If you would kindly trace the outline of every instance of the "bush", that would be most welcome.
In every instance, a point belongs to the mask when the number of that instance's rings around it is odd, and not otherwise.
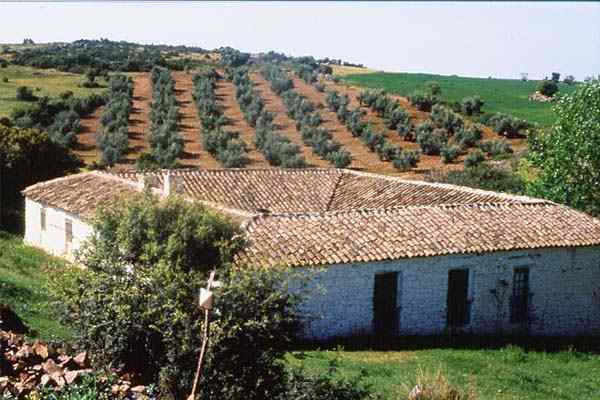
[[[397,131],[404,130],[410,123],[410,117],[407,111],[403,109],[400,105],[397,105],[387,112],[385,116],[385,120],[386,126],[390,129],[399,130]],[[399,128],[400,125],[403,128]]]
[[[446,107],[439,104],[437,104],[432,107],[431,114],[431,118],[434,124],[438,127],[443,128],[452,134],[459,129],[463,127],[464,123],[462,118],[456,113]]]
[[[440,153],[443,163],[450,163],[454,161],[459,156],[461,152],[461,148],[458,146],[445,146],[441,149]]]
[[[416,167],[419,160],[419,153],[415,151],[411,151],[403,150],[396,157],[393,161],[393,167],[401,171],[407,171],[412,168]]]
[[[522,136],[522,131],[530,126],[526,121],[525,121],[508,114],[496,113],[488,119],[487,123],[496,133],[507,137],[508,138],[513,138]]]
[[[448,140],[447,132],[443,129],[438,128],[434,129],[429,123],[425,122],[420,125],[417,129],[416,136],[416,140],[424,154],[431,155],[439,155],[442,147],[445,146]]]
[[[8,61],[4,59],[0,59],[0,68],[7,68],[8,66]]]
[[[343,378],[335,378],[337,370],[335,363],[332,364],[326,373],[315,375],[307,375],[302,370],[296,371],[291,371],[287,380],[285,393],[275,400],[362,400],[373,399],[367,387],[361,383],[365,375],[362,373],[355,378],[350,380]]]
[[[434,181],[495,191],[519,194],[523,194],[525,189],[525,184],[522,178],[508,169],[502,167],[489,165],[486,163],[482,163],[469,167],[462,171],[450,171],[441,175],[431,175],[428,179]]]
[[[59,94],[59,98],[63,100],[66,100],[73,97],[74,93],[72,91],[68,90],[69,91],[65,91]]]
[[[2,80],[3,83],[8,83],[9,81],[8,77],[3,77]]]
[[[74,111],[62,111],[56,116],[53,124],[48,129],[48,135],[53,142],[64,147],[73,147],[77,142],[77,134],[80,130],[80,119],[78,114]]]
[[[419,369],[416,379],[416,381],[412,387],[405,387],[403,396],[397,399],[404,398],[414,400],[476,400],[477,396],[472,388],[468,391],[462,391],[455,387],[449,383],[446,376],[440,371],[434,374],[428,374]]]
[[[137,158],[136,163],[136,170],[140,172],[148,172],[160,170],[160,166],[157,162],[153,157],[151,153],[144,152]]]
[[[479,143],[479,148],[486,153],[489,157],[495,158],[501,156],[505,156],[513,153],[513,149],[511,148],[510,144],[503,140],[490,140],[492,141],[487,141]]]
[[[465,159],[464,162],[465,167],[475,167],[482,163],[485,159],[485,155],[481,150],[477,149],[468,154]]]
[[[351,164],[352,160],[352,156],[347,150],[343,149],[339,149],[338,151],[332,152],[327,155],[327,159],[337,168],[344,168]]]
[[[458,129],[453,136],[454,140],[460,147],[464,149],[475,146],[482,138],[482,131],[481,127],[476,124],[472,124],[472,125]]]
[[[559,90],[559,88],[557,82],[553,80],[542,80],[538,85],[537,89],[542,95],[550,97],[554,96]]]
[[[218,279],[223,283],[216,296],[210,329],[211,341],[200,386],[200,397],[204,399],[254,399],[275,398],[285,391],[286,377],[282,360],[285,349],[295,337],[300,321],[295,309],[299,298],[288,291],[286,283],[291,277],[289,271],[276,271],[249,267],[239,268],[230,266],[233,256],[242,244],[238,229],[223,217],[207,210],[200,205],[173,198],[159,202],[147,193],[123,201],[110,209],[101,210],[93,223],[95,235],[84,245],[78,259],[87,269],[75,269],[53,282],[53,291],[61,300],[65,318],[77,329],[77,344],[91,351],[94,365],[141,373],[149,382],[158,382],[159,399],[182,399],[189,393],[197,361],[203,323],[203,314],[197,306],[198,290],[205,285],[208,271],[218,270]]]
[[[441,88],[440,84],[436,81],[429,81],[425,83],[425,84],[427,91],[427,92],[433,96],[437,96],[441,95]]]
[[[420,91],[414,91],[409,97],[411,104],[421,111],[430,112],[433,105],[437,103],[438,101],[436,97],[424,92]]]
[[[38,99],[37,98],[33,93],[32,89],[26,86],[21,86],[17,88],[16,93],[16,99],[20,101],[35,101]]]
[[[484,103],[479,96],[470,96],[462,99],[460,107],[462,112],[469,116],[476,115],[481,113],[481,108],[483,107]]]

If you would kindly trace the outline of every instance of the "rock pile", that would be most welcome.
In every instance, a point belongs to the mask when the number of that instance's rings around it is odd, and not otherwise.
[[[555,98],[553,97],[546,96],[542,94],[538,91],[537,91],[528,97],[530,101],[546,102],[550,102],[554,101]]]
[[[0,397],[10,394],[19,398],[23,397],[44,386],[60,388],[78,381],[82,375],[94,372],[90,367],[88,355],[85,351],[74,356],[68,355],[61,349],[57,349],[41,341],[37,341],[32,344],[27,343],[22,336],[14,333],[0,330]],[[133,386],[128,380],[119,380],[112,388],[112,392],[120,398],[148,398],[143,396],[146,390],[145,386]]]

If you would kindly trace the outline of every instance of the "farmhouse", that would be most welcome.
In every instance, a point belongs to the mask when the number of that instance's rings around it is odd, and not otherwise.
[[[398,178],[340,169],[270,170],[233,170],[215,171],[188,170],[162,171],[154,174],[89,172],[37,184],[26,189],[26,242],[69,258],[92,232],[89,221],[98,207],[109,205],[123,195],[138,192],[148,183],[157,195],[176,193],[225,213],[243,226],[249,241],[247,249],[238,256],[238,262],[259,264],[266,267],[286,264],[310,275],[317,290],[301,306],[307,318],[303,334],[314,339],[366,334],[387,335],[426,335],[459,332],[483,334],[579,335],[600,333],[600,221],[585,214],[548,201],[448,185],[404,180]]]

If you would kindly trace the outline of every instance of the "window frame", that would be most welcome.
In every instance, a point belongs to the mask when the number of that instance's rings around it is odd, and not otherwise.
[[[513,268],[512,292],[511,297],[510,320],[512,324],[521,324],[529,322],[529,308],[530,286],[530,269],[527,265]]]

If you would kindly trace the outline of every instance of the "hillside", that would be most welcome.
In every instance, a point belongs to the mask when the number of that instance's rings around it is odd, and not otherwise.
[[[375,72],[371,73],[345,74],[338,75],[344,82],[361,87],[381,88],[391,93],[407,96],[416,90],[423,89],[426,82],[435,81],[441,85],[443,99],[449,102],[459,102],[466,96],[479,95],[485,102],[484,111],[491,113],[499,112],[508,113],[520,118],[546,126],[554,122],[551,103],[545,103],[529,101],[528,98],[536,89],[538,81],[527,81],[504,79],[471,78],[465,77],[415,73],[400,73]],[[574,90],[575,86],[559,83],[560,92],[569,93]]]

